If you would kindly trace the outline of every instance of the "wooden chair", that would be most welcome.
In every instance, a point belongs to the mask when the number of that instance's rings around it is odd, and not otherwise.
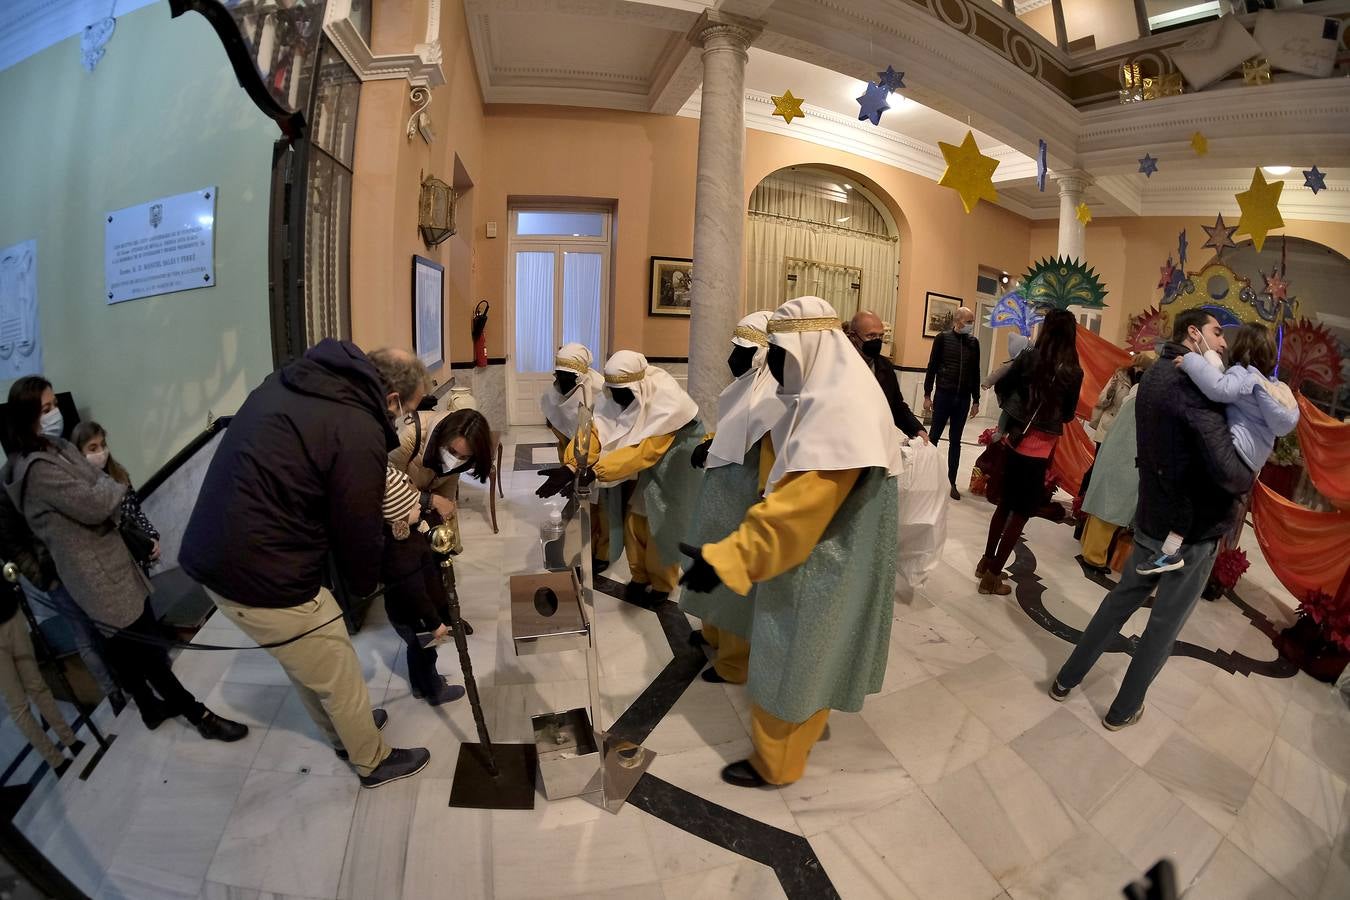
[[[500,473],[502,461],[503,450],[500,432],[493,430],[490,434],[494,461],[490,469],[488,482],[488,492],[490,519],[494,535],[499,532],[496,514],[496,500],[499,494],[504,500],[504,490],[502,486]]]

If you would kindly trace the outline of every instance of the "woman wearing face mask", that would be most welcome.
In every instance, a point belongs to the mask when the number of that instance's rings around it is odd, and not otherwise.
[[[487,421],[477,410],[467,409],[450,411],[432,409],[407,413],[397,422],[401,446],[390,453],[389,462],[395,468],[405,472],[419,491],[437,495],[456,505],[460,474],[469,474],[477,480],[486,480],[492,465],[491,429]],[[454,525],[458,536],[457,509],[443,517]],[[455,553],[463,549],[461,544],[455,548]]]
[[[604,386],[603,376],[592,368],[592,356],[585,344],[567,343],[556,352],[553,386],[541,399],[541,407],[549,427],[558,442],[559,461],[563,463],[566,447],[574,439],[580,410],[584,407],[594,413],[595,402],[602,394]],[[601,495],[600,502],[591,505],[591,517],[593,572],[599,574],[609,566],[609,525],[606,509],[605,497]]]
[[[4,489],[35,535],[50,550],[64,586],[97,624],[113,631],[106,643],[108,658],[137,705],[147,728],[154,729],[170,717],[183,716],[207,739],[238,741],[248,734],[247,726],[215,716],[176,679],[164,648],[146,641],[161,636],[149,602],[151,583],[136,565],[119,531],[123,500],[128,488],[92,466],[72,444],[43,434],[41,419],[52,398],[51,384],[33,375],[17,380],[10,390],[4,422],[13,451]]]
[[[160,556],[160,535],[143,511],[140,499],[131,482],[129,474],[111,455],[108,448],[106,430],[96,422],[89,421],[79,423],[72,434],[72,441],[90,463],[115,481],[128,487],[122,502],[121,520],[131,522],[155,542],[148,561],[138,563],[147,574]]]

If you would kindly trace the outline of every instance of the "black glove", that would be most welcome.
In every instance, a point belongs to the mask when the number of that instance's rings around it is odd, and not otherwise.
[[[680,584],[686,586],[689,590],[701,593],[709,593],[722,584],[721,579],[714,567],[705,561],[699,548],[681,542],[679,546],[681,552],[693,559],[693,563],[680,579]]]
[[[712,439],[708,439],[698,445],[694,450],[691,455],[690,461],[692,466],[697,469],[702,469],[706,467],[706,463],[712,441]]]
[[[546,498],[558,495],[571,487],[575,478],[575,473],[569,468],[565,466],[550,467],[541,471],[546,480],[535,492],[537,497]]]

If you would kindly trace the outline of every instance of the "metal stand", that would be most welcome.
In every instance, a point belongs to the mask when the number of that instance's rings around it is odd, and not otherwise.
[[[536,748],[531,744],[493,744],[487,728],[473,672],[456,589],[451,552],[456,543],[453,526],[442,524],[433,530],[431,537],[432,550],[438,556],[451,619],[450,626],[456,646],[479,742],[461,744],[449,801],[450,807],[493,809],[530,809],[534,808],[537,761]]]

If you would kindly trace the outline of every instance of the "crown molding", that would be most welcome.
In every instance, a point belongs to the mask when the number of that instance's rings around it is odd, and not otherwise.
[[[434,88],[446,83],[442,65],[442,50],[439,39],[441,0],[429,0],[425,40],[415,45],[410,53],[375,55],[350,19],[350,0],[333,0],[325,10],[324,31],[338,51],[353,69],[361,81],[386,80],[406,80],[412,86]]]

